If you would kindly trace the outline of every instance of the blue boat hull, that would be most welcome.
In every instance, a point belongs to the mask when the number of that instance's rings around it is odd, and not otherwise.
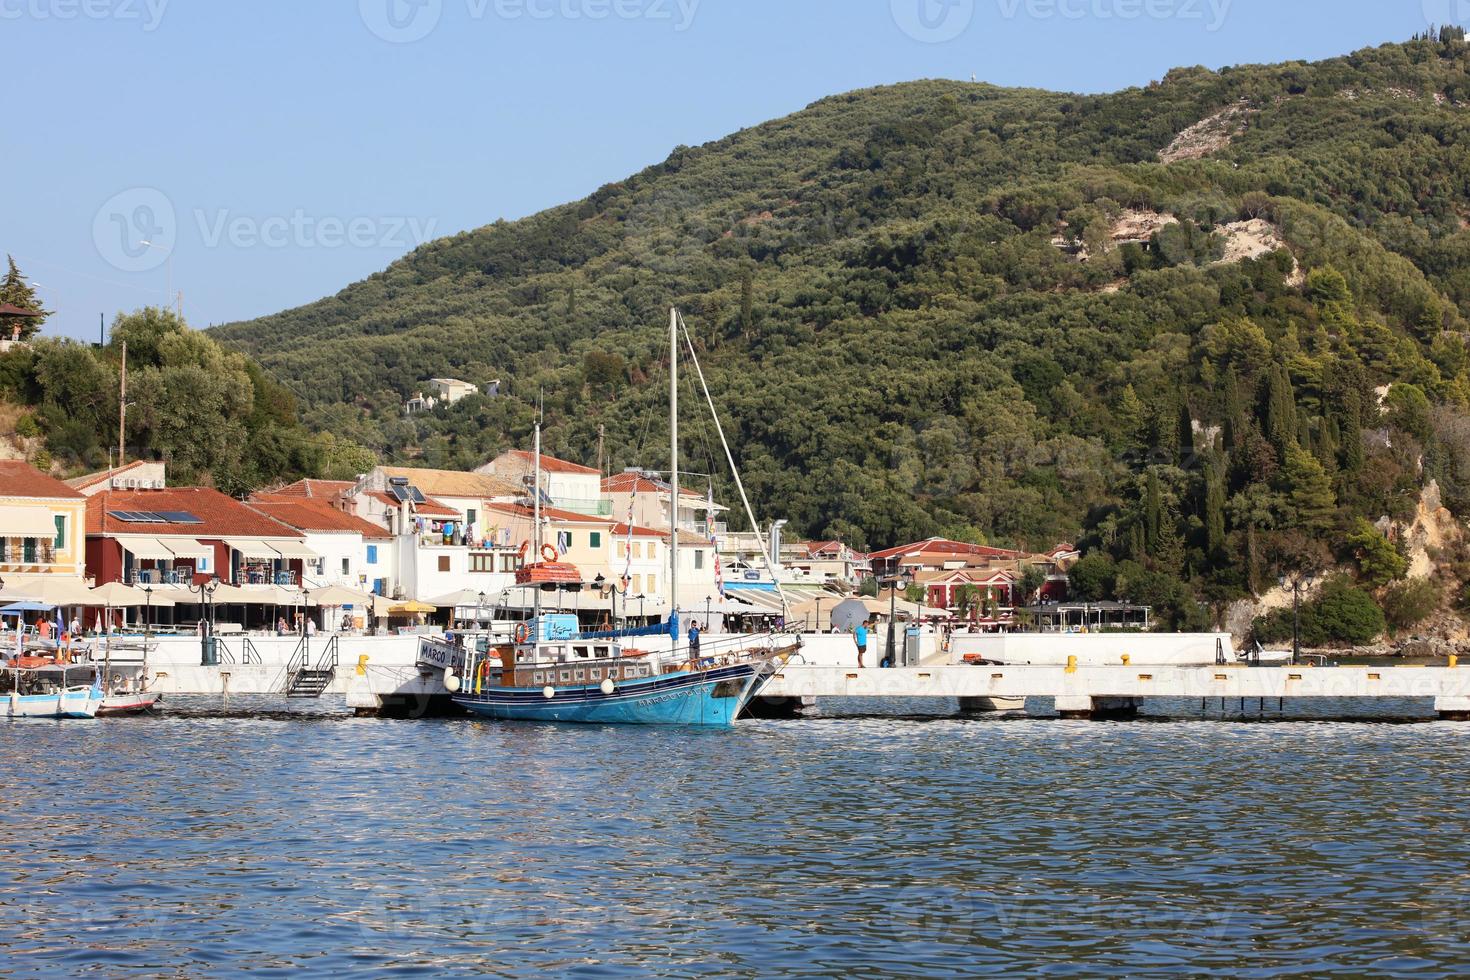
[[[557,687],[551,699],[539,688],[494,688],[481,693],[457,695],[453,702],[477,716],[499,720],[617,725],[656,725],[702,727],[730,727],[758,688],[760,668],[757,664],[744,664],[705,672],[683,672],[620,682],[613,694],[606,694],[597,686]]]

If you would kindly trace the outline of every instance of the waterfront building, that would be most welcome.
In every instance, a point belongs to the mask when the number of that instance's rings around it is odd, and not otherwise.
[[[378,593],[386,584],[386,572],[396,564],[394,556],[395,537],[387,528],[342,510],[327,499],[283,494],[258,494],[249,501],[251,507],[303,533],[306,545],[317,556],[304,562],[302,584],[310,590],[335,585],[361,591]]]
[[[601,494],[609,501],[612,515],[621,520],[631,519],[636,526],[665,530],[671,527],[671,486],[658,475],[640,470],[631,470],[601,480]],[[678,527],[684,532],[709,538],[717,538],[729,531],[724,517],[729,508],[715,502],[707,495],[688,488],[681,488],[677,514]]]
[[[113,468],[66,481],[68,485],[83,495],[89,497],[108,490],[132,490],[165,489],[167,485],[166,476],[166,464],[160,461],[137,460],[119,467]]]
[[[216,578],[225,585],[297,587],[301,582],[304,563],[320,556],[306,545],[305,534],[212,488],[175,488],[159,490],[106,490],[86,499],[86,568],[99,586],[114,581],[134,585],[187,587],[197,586]]]
[[[4,578],[10,591],[14,592],[25,576],[62,576],[81,582],[85,571],[86,499],[80,492],[23,461],[0,461],[0,578]]]
[[[613,516],[616,512],[612,504],[602,491],[601,474],[599,470],[542,453],[540,458],[542,503],[564,511],[605,518]],[[520,490],[520,495],[529,501],[536,485],[534,453],[511,449],[475,471],[479,475],[496,477],[510,482]]]

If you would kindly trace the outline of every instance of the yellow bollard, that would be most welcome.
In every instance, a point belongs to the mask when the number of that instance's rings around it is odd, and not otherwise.
[[[1129,666],[1131,663],[1131,655],[1127,654],[1122,654],[1122,664],[1125,666]]]
[[[1074,655],[1068,657],[1066,672],[1068,674],[1075,674],[1078,669],[1078,658]]]
[[[370,658],[368,655],[359,655],[358,662],[356,669],[356,676],[361,677],[367,677],[367,671],[366,666]]]
[[[1449,656],[1449,661],[1448,665],[1450,669],[1455,669],[1458,667],[1459,657],[1456,653]]]

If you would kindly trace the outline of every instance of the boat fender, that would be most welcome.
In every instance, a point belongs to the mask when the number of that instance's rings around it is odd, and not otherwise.
[[[604,679],[600,685],[602,693],[606,695],[610,695],[614,694],[617,688],[614,682],[610,679]]]
[[[554,687],[550,686],[546,686],[542,692],[545,699],[550,700],[554,699],[556,693]]]
[[[546,563],[555,563],[560,556],[557,551],[553,546],[548,544],[541,547],[541,556]]]
[[[518,557],[521,562],[524,563],[530,548],[530,544],[529,540],[523,540],[518,551]]]
[[[516,644],[523,644],[527,642],[529,638],[529,629],[525,623],[521,623],[516,626],[514,637]]]
[[[457,693],[461,687],[461,682],[458,676],[451,672],[447,672],[444,677],[444,687],[451,693]]]

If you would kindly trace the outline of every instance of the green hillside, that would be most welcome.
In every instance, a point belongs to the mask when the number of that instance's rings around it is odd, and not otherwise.
[[[525,444],[537,392],[544,392],[551,452],[591,463],[602,429],[611,466],[665,464],[666,307],[677,303],[705,348],[705,364],[758,507],[809,534],[875,547],[938,533],[1039,547],[1075,537],[1125,562],[1123,571],[1178,599],[1181,581],[1208,599],[1257,590],[1283,570],[1343,558],[1357,520],[1409,514],[1431,476],[1457,512],[1470,510],[1470,361],[1465,344],[1470,287],[1470,47],[1449,31],[1316,64],[1182,69],[1147,87],[1094,97],[933,81],[849,93],[699,148],[679,147],[662,163],[578,202],[426,245],[381,273],[310,306],[214,331],[297,392],[308,424],[392,457],[441,466],[473,466],[510,444]],[[400,403],[432,376],[501,381],[503,395],[404,420]],[[703,428],[692,426],[688,466],[714,470]],[[1098,588],[1119,590],[1114,567]]]

